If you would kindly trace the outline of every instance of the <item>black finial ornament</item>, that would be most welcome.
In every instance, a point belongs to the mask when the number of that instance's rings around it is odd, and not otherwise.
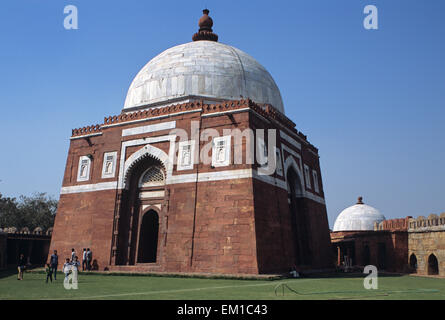
[[[363,201],[363,197],[361,196],[359,196],[357,202],[357,204],[364,204]]]
[[[198,23],[199,27],[199,31],[193,35],[192,39],[194,40],[192,41],[198,41],[202,40],[213,41],[217,42],[218,40],[218,35],[214,33],[213,32],[212,28],[213,24],[213,20],[212,19],[208,14],[209,14],[209,10],[204,8],[203,12],[203,16],[200,18]]]

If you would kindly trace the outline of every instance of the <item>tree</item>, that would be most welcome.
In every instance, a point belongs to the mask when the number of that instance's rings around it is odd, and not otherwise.
[[[3,197],[1,193],[0,196],[0,227],[2,228],[19,225],[19,217],[18,213],[17,202],[15,198]]]
[[[0,228],[11,227],[15,227],[19,230],[25,227],[32,231],[37,227],[41,227],[44,231],[53,226],[58,202],[54,199],[45,193],[36,193],[29,197],[21,195],[18,202],[15,198],[5,198],[0,194]]]

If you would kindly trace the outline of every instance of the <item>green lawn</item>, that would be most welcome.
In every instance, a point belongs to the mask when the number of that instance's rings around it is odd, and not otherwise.
[[[0,299],[138,299],[188,299],[192,300],[207,299],[318,299],[445,299],[445,279],[438,279],[404,276],[383,276],[378,278],[378,290],[364,290],[362,277],[355,277],[306,278],[283,280],[239,280],[217,279],[181,278],[169,277],[80,274],[79,279],[78,290],[66,290],[63,285],[63,274],[58,275],[58,280],[52,283],[45,284],[45,275],[41,273],[25,273],[23,281],[18,281],[15,274],[2,272],[0,276]],[[283,296],[283,284],[285,284]]]

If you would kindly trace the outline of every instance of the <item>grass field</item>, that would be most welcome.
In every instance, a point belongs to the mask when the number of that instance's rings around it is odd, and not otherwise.
[[[188,300],[213,299],[235,300],[258,299],[402,299],[445,299],[445,279],[439,279],[405,276],[383,276],[378,278],[378,290],[364,290],[362,277],[346,277],[312,278],[273,280],[240,280],[218,279],[182,278],[171,277],[79,274],[78,290],[66,290],[63,285],[63,274],[58,274],[58,280],[51,283],[45,284],[45,273],[25,273],[23,281],[18,281],[15,274],[2,272],[0,276],[0,299],[47,299],[51,300],[64,299],[159,299],[184,299]]]

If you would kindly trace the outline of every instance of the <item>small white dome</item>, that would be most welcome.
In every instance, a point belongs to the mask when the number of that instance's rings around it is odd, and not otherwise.
[[[374,230],[374,224],[375,222],[379,223],[385,220],[385,216],[376,209],[370,206],[363,203],[361,196],[356,204],[343,210],[338,216],[334,224],[333,231],[370,231]]]
[[[236,100],[249,98],[258,103],[270,104],[284,114],[284,108],[280,92],[270,73],[251,56],[234,47],[213,41],[195,41],[173,47],[163,52],[151,60],[141,69],[132,82],[128,91],[123,111],[127,112],[139,108],[156,106],[184,100],[192,97],[219,101],[224,100]]]

